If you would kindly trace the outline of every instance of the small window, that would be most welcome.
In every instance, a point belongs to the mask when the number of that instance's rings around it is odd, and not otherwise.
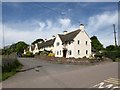
[[[80,55],[80,50],[78,50],[78,55]]]
[[[69,42],[69,46],[71,44],[70,40]]]
[[[86,54],[88,54],[88,50],[86,50]]]
[[[78,44],[80,44],[80,41],[78,39]]]
[[[86,46],[88,42],[86,40]]]
[[[60,51],[60,56],[61,54],[61,49]]]
[[[59,55],[59,51],[57,51],[57,55]]]
[[[69,55],[72,55],[72,51],[70,49],[69,51]]]
[[[59,42],[57,42],[56,45],[59,46]]]

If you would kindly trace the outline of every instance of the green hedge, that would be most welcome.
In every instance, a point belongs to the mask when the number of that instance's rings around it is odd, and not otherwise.
[[[103,56],[110,58],[114,61],[116,61],[117,58],[120,58],[120,51],[116,50],[117,51],[105,51],[103,54]]]
[[[15,72],[20,69],[22,65],[18,60],[13,61],[15,62],[4,64],[2,66],[2,80],[4,80],[10,77],[11,76],[12,76],[17,73]]]

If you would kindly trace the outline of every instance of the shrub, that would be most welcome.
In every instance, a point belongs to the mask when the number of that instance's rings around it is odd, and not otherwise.
[[[34,57],[33,53],[29,52],[26,52],[26,54],[23,54],[22,57]]]
[[[116,62],[120,62],[120,58],[116,58],[115,60]]]
[[[46,56],[50,53],[47,51],[43,51],[39,54],[42,55]]]
[[[117,59],[115,58],[120,58],[120,51],[107,51],[103,53],[104,56],[110,58],[114,61]]]
[[[18,60],[14,60],[14,62],[10,63],[9,62],[7,63],[2,64],[2,76],[1,80],[4,80],[12,76],[17,73],[16,71],[20,69],[22,65],[21,62],[20,64]]]
[[[56,55],[54,53],[50,53],[49,52],[48,56],[52,57]]]

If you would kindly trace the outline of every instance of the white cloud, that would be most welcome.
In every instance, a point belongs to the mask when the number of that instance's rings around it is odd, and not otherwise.
[[[113,24],[116,24],[116,31],[118,28],[117,29],[118,25],[118,12],[116,11],[112,12],[105,12],[101,14],[93,16],[89,18],[86,30],[87,30],[87,31],[91,36],[94,35],[98,36],[99,40],[100,38],[101,44],[102,42],[104,46],[107,46],[111,44],[114,44],[113,29]]]
[[[59,19],[59,23],[63,26],[61,27],[67,27],[71,24],[71,20],[67,18],[63,18],[65,19]]]
[[[25,21],[21,23],[22,22],[14,23],[10,23],[4,24],[5,35],[5,39],[6,45],[14,43],[19,41],[22,40],[28,43],[29,44],[33,41],[38,38],[47,38],[47,39],[59,33],[61,33],[65,30],[70,31],[76,28],[76,27],[79,28],[79,26],[73,25],[71,24],[71,20],[68,18],[58,18],[58,20],[54,21],[54,22],[50,20],[43,21],[37,20]],[[116,25],[116,29],[117,29],[118,21],[118,15],[117,11],[113,12],[105,12],[101,14],[93,16],[88,19],[88,24],[87,22],[86,30],[90,37],[94,35],[96,35],[101,42],[105,46],[107,46],[111,44],[114,44],[113,30],[113,26],[114,22]],[[0,33],[0,37],[2,35],[1,31]]]
[[[52,20],[41,21],[37,20],[25,21],[21,23],[20,22],[16,23],[10,23],[4,24],[5,37],[5,41],[6,45],[7,45],[20,41],[24,41],[28,43],[29,44],[35,40],[39,38],[43,38],[43,39],[47,38],[48,39],[53,37],[51,36],[58,34],[58,33],[62,33],[67,27],[69,30],[75,28],[75,25],[71,26],[70,27],[70,22],[71,20],[67,18],[65,19],[59,19],[55,22],[51,21]],[[61,26],[62,23],[62,28]]]

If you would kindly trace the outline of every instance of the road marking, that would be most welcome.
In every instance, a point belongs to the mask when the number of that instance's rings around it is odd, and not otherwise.
[[[120,79],[114,78],[109,78],[107,79],[102,82],[98,84],[93,86],[92,88],[111,88],[111,90],[113,90],[117,88],[120,88],[119,86],[120,84]]]
[[[119,85],[120,85],[120,79],[113,78],[109,78],[109,79],[103,81],[105,82],[114,84]]]

